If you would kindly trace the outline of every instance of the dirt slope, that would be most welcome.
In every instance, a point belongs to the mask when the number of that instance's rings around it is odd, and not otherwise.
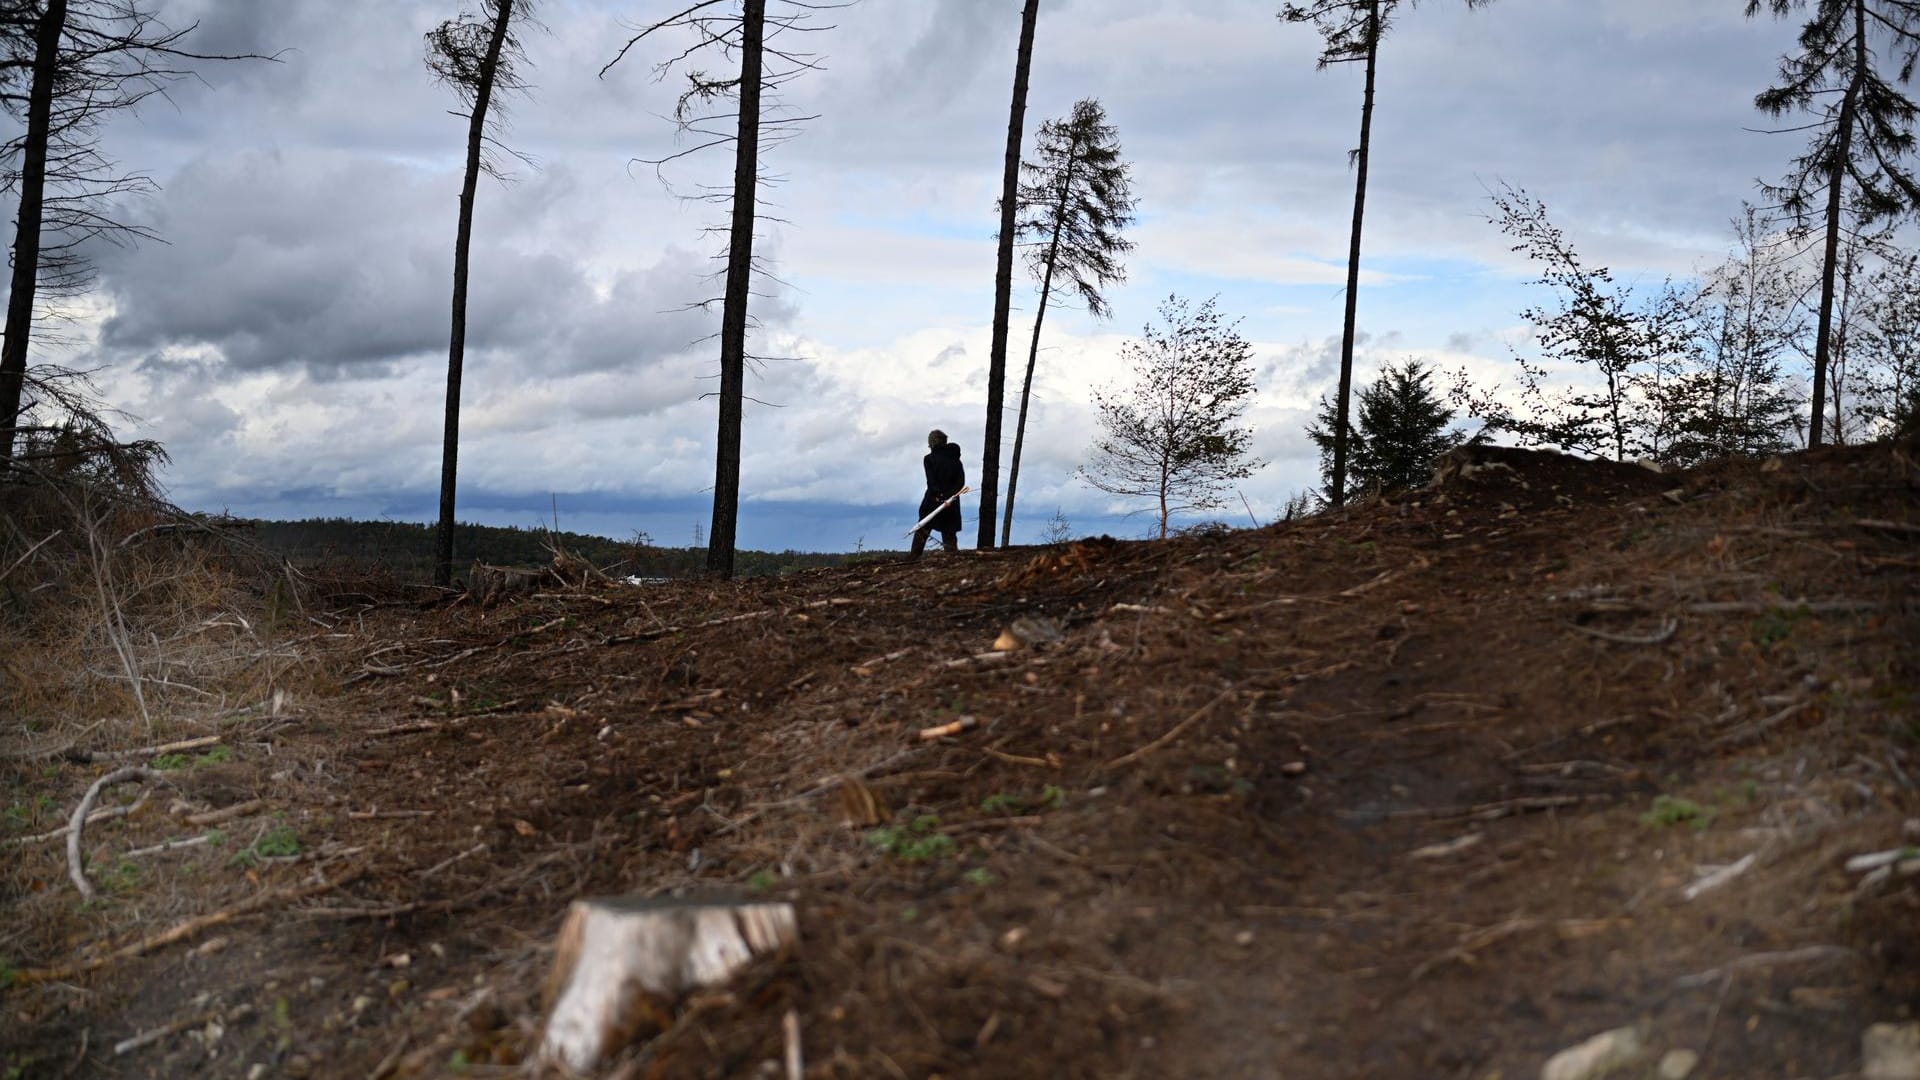
[[[0,897],[18,916],[0,1059],[23,1076],[505,1075],[532,1044],[546,947],[567,900],[583,894],[735,891],[797,901],[804,949],[691,1006],[627,1066],[631,1076],[752,1076],[779,1056],[781,1013],[799,1010],[811,1077],[1534,1077],[1548,1056],[1601,1030],[1641,1023],[1652,1046],[1700,1051],[1700,1077],[1839,1076],[1858,1068],[1860,1030],[1920,1006],[1920,876],[1863,885],[1845,857],[1920,842],[1920,474],[1906,450],[1839,449],[1676,476],[1546,455],[1490,450],[1434,489],[1257,531],[874,563],[774,580],[543,594],[493,608],[348,612],[328,639],[341,688],[180,781],[196,806],[265,798],[268,812],[228,826],[229,847],[170,854],[146,875],[78,912],[56,843],[11,848]],[[310,893],[84,975],[45,970],[275,888]],[[95,864],[189,829],[159,813],[157,809],[87,831]],[[15,791],[71,799],[102,767],[8,765]],[[121,1057],[110,1045],[139,1031],[218,1016]],[[278,858],[233,859],[271,827],[290,840]],[[1716,867],[1746,861],[1744,871],[1689,901],[1685,890]],[[1009,626],[1038,643],[995,653]],[[917,733],[966,718],[973,726],[941,739]]]

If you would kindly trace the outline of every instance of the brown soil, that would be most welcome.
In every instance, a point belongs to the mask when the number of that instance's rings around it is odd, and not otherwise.
[[[774,580],[557,591],[495,606],[347,611],[305,648],[330,651],[339,690],[294,703],[139,813],[86,831],[97,878],[127,849],[198,832],[166,814],[169,798],[212,807],[261,796],[271,811],[224,825],[225,844],[152,856],[82,909],[55,841],[0,850],[15,985],[0,1000],[0,1065],[20,1076],[507,1075],[538,1034],[538,982],[564,905],[577,895],[738,892],[796,902],[804,946],[699,1000],[623,1064],[626,1076],[777,1076],[783,1012],[798,1009],[811,1077],[1533,1077],[1552,1053],[1607,1029],[1641,1023],[1654,1047],[1700,1050],[1702,1077],[1841,1076],[1857,1068],[1860,1031],[1920,1006],[1920,876],[1863,886],[1844,858],[1914,843],[1920,809],[1920,470],[1884,445],[1670,474],[1521,452],[1441,487],[1257,531],[871,563]],[[93,972],[47,979],[45,971],[277,888],[309,893]],[[57,798],[61,817],[103,765],[5,762],[9,799]],[[1020,619],[1053,621],[1062,639],[972,661]],[[1754,854],[1749,870],[1689,902],[1682,891],[1712,868]],[[272,829],[298,846],[277,860],[233,858]],[[117,1040],[190,1019],[204,1022],[118,1057]],[[917,734],[965,715],[977,726],[940,740]]]

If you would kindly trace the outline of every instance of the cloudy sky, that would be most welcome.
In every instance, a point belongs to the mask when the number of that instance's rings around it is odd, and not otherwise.
[[[422,35],[460,0],[162,0],[159,10],[206,51],[280,52],[281,63],[221,65],[105,133],[113,155],[159,180],[161,191],[130,211],[167,241],[101,254],[101,291],[85,303],[77,348],[41,357],[100,368],[104,395],[174,455],[165,482],[184,507],[271,517],[331,515],[429,521],[435,513],[452,247],[465,125],[422,64]],[[767,195],[780,219],[760,242],[781,282],[759,304],[754,352],[778,357],[751,379],[745,428],[740,543],[753,548],[899,547],[919,494],[924,431],[938,425],[962,445],[976,477],[983,424],[998,192],[1019,0],[860,0],[810,40],[826,67],[790,86],[785,103],[817,118],[766,160],[785,181]],[[1533,293],[1526,269],[1487,220],[1487,190],[1504,180],[1542,197],[1583,252],[1629,281],[1692,273],[1724,253],[1738,204],[1800,148],[1794,136],[1763,136],[1751,103],[1792,41],[1792,26],[1741,18],[1741,0],[1505,0],[1469,14],[1457,0],[1431,0],[1403,17],[1382,52],[1362,290],[1360,377],[1407,355],[1501,379]],[[541,0],[542,29],[528,34],[533,92],[512,102],[508,143],[538,160],[508,186],[484,181],[478,197],[460,474],[462,519],[530,526],[558,499],[563,527],[685,545],[710,511],[717,317],[688,307],[714,294],[716,208],[689,198],[730,171],[724,153],[655,170],[636,163],[677,149],[667,114],[676,88],[651,69],[679,41],[648,42],[599,79],[633,23],[674,6],[649,0]],[[1058,311],[1046,323],[1014,538],[1034,539],[1057,509],[1077,531],[1142,535],[1149,521],[1073,479],[1091,436],[1090,389],[1120,376],[1115,354],[1169,293],[1218,300],[1256,347],[1261,393],[1249,416],[1266,467],[1241,489],[1261,520],[1317,478],[1303,428],[1336,372],[1361,72],[1315,70],[1316,34],[1275,20],[1276,0],[1045,0],[1038,24],[1027,129],[1098,96],[1120,132],[1141,204],[1128,283],[1113,294],[1111,323]],[[1023,356],[1035,291],[1018,280],[1013,341]]]

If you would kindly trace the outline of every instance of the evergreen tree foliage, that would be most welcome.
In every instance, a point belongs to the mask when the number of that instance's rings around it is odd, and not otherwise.
[[[1824,252],[1816,329],[1808,444],[1822,444],[1842,241],[1851,215],[1859,226],[1911,213],[1920,203],[1920,184],[1905,160],[1915,147],[1913,125],[1920,108],[1900,89],[1911,81],[1920,53],[1920,5],[1910,0],[1746,0],[1749,18],[1766,9],[1779,18],[1811,8],[1797,40],[1801,51],[1782,58],[1778,83],[1756,96],[1756,107],[1771,116],[1810,114],[1811,120],[1787,130],[1812,132],[1807,150],[1794,160],[1786,179],[1763,189],[1803,226],[1809,224],[1816,201],[1824,200]]]
[[[1172,295],[1159,307],[1161,326],[1147,324],[1140,338],[1121,347],[1134,378],[1130,386],[1094,392],[1099,429],[1088,461],[1079,471],[1080,478],[1097,489],[1119,497],[1154,499],[1160,537],[1165,539],[1172,515],[1224,506],[1230,481],[1248,477],[1265,463],[1250,456],[1252,429],[1236,426],[1254,391],[1251,347],[1209,299],[1196,310],[1185,300]]]
[[[1429,480],[1434,459],[1461,443],[1463,436],[1451,427],[1455,413],[1432,383],[1433,372],[1411,357],[1400,366],[1390,366],[1369,386],[1360,391],[1356,420],[1349,434],[1349,460],[1354,490],[1398,491],[1420,487]],[[1323,495],[1330,503],[1333,484],[1334,424],[1338,422],[1333,403],[1322,397],[1316,423],[1307,433],[1320,450],[1324,484]]]

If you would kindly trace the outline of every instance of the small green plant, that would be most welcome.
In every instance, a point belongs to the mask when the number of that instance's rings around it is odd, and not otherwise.
[[[281,825],[269,830],[258,838],[251,846],[236,853],[229,861],[229,866],[254,867],[264,858],[280,858],[300,855],[301,848],[297,834],[291,826]]]
[[[1686,823],[1695,830],[1704,830],[1718,813],[1717,809],[1703,806],[1691,800],[1662,794],[1656,797],[1650,810],[1641,816],[1642,823],[1656,828]]]
[[[1066,801],[1066,794],[1063,788],[1051,784],[1044,787],[1039,797],[1038,802],[1040,806],[1051,809],[1056,809],[1064,805]]]
[[[866,834],[869,844],[883,852],[909,862],[935,861],[951,854],[957,849],[957,844],[951,837],[938,833],[939,817],[930,814],[919,816],[905,826],[891,826],[872,829]]]
[[[457,1049],[451,1055],[448,1061],[448,1070],[456,1074],[465,1075],[470,1071],[471,1065],[465,1049]]]
[[[773,888],[778,882],[777,876],[768,870],[760,870],[751,875],[748,881],[748,888],[754,892],[765,892]]]
[[[990,871],[983,867],[976,867],[966,872],[964,876],[966,881],[976,886],[985,887],[994,884],[996,879]]]
[[[995,814],[1004,814],[1024,807],[1024,801],[1021,797],[1004,793],[996,793],[987,797],[981,801],[980,808],[984,813]]]
[[[274,1002],[272,1009],[272,1021],[275,1026],[282,1029],[286,1029],[292,1026],[291,1008],[289,1000],[284,997],[277,997]]]
[[[1810,614],[1809,609],[1804,605],[1794,607],[1773,609],[1756,619],[1751,626],[1751,637],[1754,642],[1763,647],[1774,645],[1790,637],[1796,626]]]
[[[5,989],[11,987],[18,977],[18,969],[8,960],[0,959],[0,989]]]
[[[111,870],[100,875],[100,881],[103,888],[111,892],[125,892],[138,886],[141,879],[141,871],[138,865],[128,860],[122,859]]]

